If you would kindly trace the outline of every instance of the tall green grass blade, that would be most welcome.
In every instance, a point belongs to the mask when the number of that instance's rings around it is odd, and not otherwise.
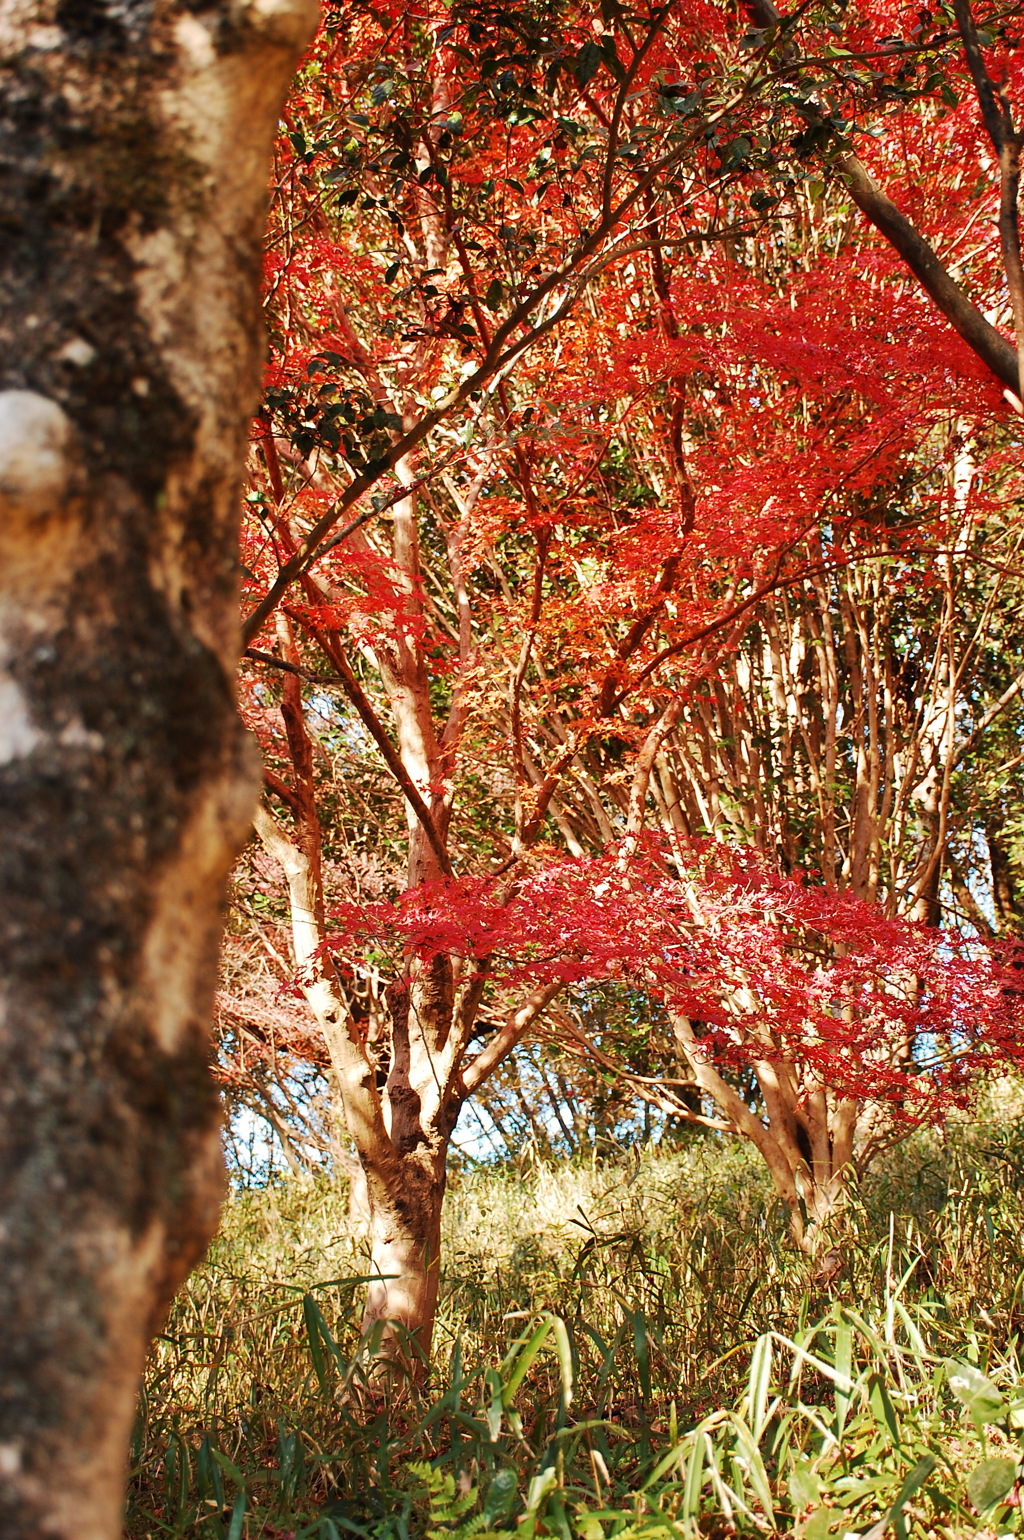
[[[503,1384],[502,1393],[502,1403],[506,1409],[510,1407],[522,1382],[552,1331],[552,1319],[546,1316],[528,1336],[521,1337],[510,1351],[502,1367]]]
[[[566,1324],[560,1317],[551,1316],[551,1331],[560,1372],[562,1406],[566,1414],[572,1404],[574,1385],[574,1373],[573,1352]]]
[[[755,1441],[760,1442],[766,1422],[773,1364],[772,1338],[770,1333],[764,1333],[757,1340],[752,1354],[748,1380],[747,1403],[751,1429]]]
[[[852,1329],[846,1318],[841,1318],[835,1328],[835,1347],[834,1362],[837,1373],[834,1394],[836,1417],[836,1435],[841,1440],[849,1410],[853,1386],[852,1379],[853,1339]]]
[[[244,1489],[238,1493],[231,1514],[226,1540],[242,1540],[247,1504],[246,1494]]]
[[[935,1455],[928,1454],[918,1461],[906,1477],[897,1497],[880,1529],[880,1533],[884,1533],[885,1527],[895,1524],[898,1540],[907,1540],[907,1533],[903,1510],[910,1498],[916,1495],[932,1473],[938,1463]]]
[[[701,1494],[704,1482],[704,1470],[705,1444],[702,1436],[693,1434],[690,1453],[687,1465],[680,1512],[684,1520],[696,1524],[699,1515]]]
[[[321,1392],[327,1393],[326,1365],[323,1352],[323,1333],[327,1332],[326,1323],[318,1306],[310,1294],[305,1293],[302,1300],[302,1307],[308,1342],[314,1369]]]
[[[737,1444],[742,1456],[741,1468],[744,1470],[751,1489],[771,1526],[775,1527],[774,1503],[769,1478],[754,1434],[741,1417],[734,1417],[733,1422]]]
[[[881,1373],[875,1372],[868,1376],[869,1404],[877,1420],[887,1428],[894,1447],[900,1448],[901,1438],[898,1416]]]

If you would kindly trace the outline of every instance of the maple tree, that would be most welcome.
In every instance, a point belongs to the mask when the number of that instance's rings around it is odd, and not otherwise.
[[[824,171],[840,178],[854,204],[886,239],[964,341],[1004,387],[1004,397],[1020,412],[1019,340],[1024,312],[1018,211],[1019,135],[1015,134],[1012,101],[1019,83],[1018,41],[999,12],[993,13],[993,33],[978,30],[969,0],[903,14],[803,12],[784,17],[769,0],[750,0],[749,12],[757,27],[746,40],[779,60],[780,103],[797,113],[804,127],[791,146],[820,155]],[[962,263],[949,256],[972,227],[957,198],[946,201],[940,221],[923,223],[920,191],[904,186],[895,202],[856,153],[852,136],[865,130],[884,139],[885,112],[940,89],[943,104],[956,109],[965,88],[977,97],[988,138],[997,155],[1001,270],[1018,347],[1017,351],[970,296],[956,270]],[[939,137],[959,157],[953,174],[957,180],[965,174],[964,150],[976,155],[976,123],[954,115],[947,132],[927,112],[900,123],[905,172],[914,153],[926,155]],[[915,218],[905,211],[908,194]],[[985,59],[982,42],[991,50]]]
[[[978,472],[1015,497],[1014,423],[988,359],[956,339],[894,252],[853,222],[841,138],[853,128],[808,80],[811,42],[860,115],[900,113],[871,158],[888,181],[939,132],[958,145],[950,176],[913,210],[929,241],[981,219],[991,182],[963,174],[983,153],[975,104],[946,100],[963,62],[958,43],[902,13],[802,12],[799,54],[790,30],[751,35],[722,7],[672,5],[649,11],[604,7],[344,7],[332,12],[293,97],[279,154],[267,290],[276,348],[254,446],[245,560],[249,587],[247,715],[265,744],[267,800],[237,892],[244,928],[232,977],[224,998],[227,1077],[252,1084],[276,1055],[326,1064],[367,1184],[372,1267],[366,1322],[398,1320],[429,1350],[448,1144],[461,1108],[538,1024],[580,1042],[565,991],[619,981],[658,1000],[693,1081],[765,1155],[805,1242],[836,1200],[865,1108],[887,1105],[919,1117],[962,1094],[971,1072],[1016,1054],[1016,995],[986,947],[927,929],[950,835],[941,796],[918,852],[920,902],[880,907],[858,842],[888,842],[890,814],[861,802],[850,870],[837,858],[835,809],[802,805],[826,832],[779,868],[703,817],[679,825],[684,783],[664,766],[705,734],[700,702],[751,660],[751,627],[797,609],[796,631],[852,623],[873,608],[863,582],[914,583],[944,549],[957,565],[956,446],[972,442]],[[886,748],[858,704],[869,759],[934,742],[934,672],[913,725],[885,716]],[[999,287],[1001,265],[985,242],[962,265],[986,297]],[[767,1114],[734,1089],[754,1061],[763,1100],[772,1077],[791,1077]],[[817,709],[833,723],[850,676],[835,671]],[[295,980],[307,1011],[273,998]],[[820,748],[808,774],[835,775]]]
[[[994,528],[973,497],[947,525],[946,536],[957,555],[932,556],[928,563],[880,558],[801,582],[762,604],[737,653],[720,661],[714,680],[693,694],[655,769],[658,821],[685,840],[698,828],[755,849],[780,875],[812,869],[816,883],[854,894],[883,914],[992,935],[997,925],[1020,927],[1011,902],[994,906],[998,855],[978,859],[977,839],[983,828],[997,851],[1007,810],[1005,788],[995,807],[979,769],[994,748],[1004,762],[989,761],[998,781],[1018,757],[1005,749],[1020,734],[1021,663],[1002,626],[1018,605],[1014,557],[1020,531]],[[676,1021],[676,1041],[683,1061],[709,1105],[679,1095],[678,1070],[643,1065],[636,1091],[676,1118],[707,1123],[710,1110],[724,1131],[739,1132],[753,1109],[765,1127],[756,1131],[799,1244],[814,1245],[845,1192],[847,1179],[905,1129],[900,1106],[848,1087],[831,1067],[824,1073],[761,1023],[761,1052],[751,1032],[745,1109],[737,1100],[735,1085],[714,1072],[697,1028]],[[563,1053],[597,1059],[605,1070],[630,1078],[613,1033],[604,1033],[596,1056],[576,1010],[560,1032]],[[653,1030],[659,1063],[671,1062],[672,1020]],[[915,1070],[921,1067],[909,1036],[895,1055]],[[971,479],[960,452],[953,461],[963,496]],[[872,945],[872,927],[865,909],[861,947]],[[976,895],[988,889],[993,910],[986,916]]]

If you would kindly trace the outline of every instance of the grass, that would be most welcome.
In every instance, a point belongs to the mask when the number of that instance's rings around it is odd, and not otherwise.
[[[208,1261],[182,1292],[153,1355],[135,1436],[127,1533],[133,1537],[195,1536],[197,1540],[336,1540],[345,1535],[401,1540],[552,1534],[564,1540],[792,1532],[811,1540],[856,1533],[952,1536],[1022,1532],[1013,1486],[1024,1418],[1024,1256],[1024,1121],[1005,1099],[978,1122],[951,1128],[945,1140],[922,1132],[882,1163],[832,1237],[831,1281],[786,1246],[784,1221],[757,1164],[744,1149],[706,1140],[601,1166],[456,1172],[449,1201],[443,1290],[431,1379],[423,1392],[366,1384],[357,1283],[367,1264],[347,1236],[345,1194],[326,1183],[236,1193]]]

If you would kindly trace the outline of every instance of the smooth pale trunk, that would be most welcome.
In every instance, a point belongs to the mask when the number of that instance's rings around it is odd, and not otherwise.
[[[830,1222],[840,1214],[847,1200],[847,1183],[841,1173],[826,1182],[805,1183],[803,1201],[806,1223],[800,1209],[790,1211],[790,1230],[795,1245],[805,1254],[812,1257],[817,1255],[823,1244],[833,1239],[829,1229]]]
[[[364,1330],[370,1329],[377,1320],[398,1324],[402,1332],[385,1331],[384,1352],[397,1357],[415,1378],[420,1376],[428,1364],[437,1305],[440,1274],[441,1216],[444,1193],[444,1183],[417,1192],[414,1204],[407,1205],[387,1199],[371,1198],[370,1233],[371,1261],[369,1270],[377,1279],[369,1285],[364,1316]],[[416,1351],[409,1352],[402,1339],[405,1332],[414,1339]]]

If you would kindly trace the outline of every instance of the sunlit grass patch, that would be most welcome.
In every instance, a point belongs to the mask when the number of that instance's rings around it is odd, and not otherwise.
[[[295,1536],[418,1537],[549,1534],[571,1539],[788,1533],[817,1540],[873,1531],[909,1537],[1020,1533],[1015,1481],[1024,1409],[1024,1365],[1020,1358],[1022,1170],[1017,1124],[996,1121],[912,1141],[861,1192],[818,1263],[793,1253],[757,1167],[743,1152],[697,1140],[688,1149],[605,1166],[457,1173],[450,1202],[442,1308],[431,1380],[423,1391],[367,1384],[359,1325],[360,1248],[347,1237],[345,1195],[328,1184],[235,1194],[209,1261],[182,1293],[154,1353],[134,1445],[129,1534],[219,1540]]]

